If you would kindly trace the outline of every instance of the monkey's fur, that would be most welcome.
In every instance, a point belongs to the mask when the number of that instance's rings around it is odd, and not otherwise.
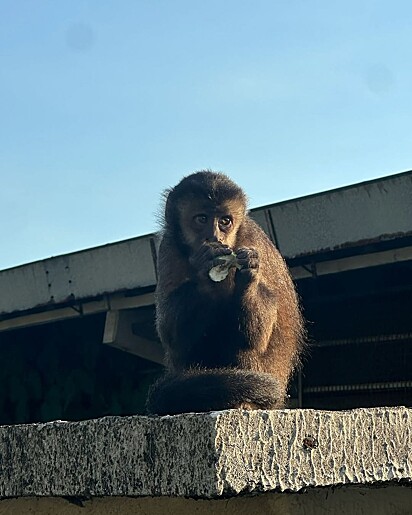
[[[218,410],[233,408],[264,409],[280,408],[284,406],[288,381],[297,363],[302,343],[303,324],[294,287],[282,257],[263,231],[246,213],[246,197],[242,189],[223,174],[206,171],[202,171],[187,176],[167,194],[163,231],[158,254],[158,280],[156,296],[157,329],[166,353],[166,374],[150,389],[147,404],[148,412],[159,415]],[[236,253],[240,269],[232,268],[227,278],[220,282],[213,282],[208,275],[210,269],[221,262],[218,257],[232,253]]]

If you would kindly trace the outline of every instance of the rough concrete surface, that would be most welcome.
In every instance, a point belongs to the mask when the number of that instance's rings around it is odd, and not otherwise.
[[[412,410],[402,407],[392,408],[357,409],[350,411],[289,410],[266,412],[232,412],[220,417],[217,427],[216,449],[218,454],[217,468],[218,491],[264,490],[298,491],[305,487],[350,484],[367,484],[412,478]]]
[[[408,484],[412,476],[412,409],[399,407],[366,409],[340,412],[305,410],[253,411],[235,410],[205,414],[188,414],[171,417],[111,417],[80,422],[60,422],[0,427],[0,497],[65,496],[75,497],[124,496],[174,496],[204,498],[228,497],[247,492],[284,491],[297,492],[309,487],[328,487],[344,485],[378,485],[400,481]]]

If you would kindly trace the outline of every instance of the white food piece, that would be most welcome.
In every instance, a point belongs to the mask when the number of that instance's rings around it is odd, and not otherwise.
[[[225,279],[229,272],[230,268],[235,267],[239,267],[237,260],[236,254],[233,253],[228,255],[219,256],[219,260],[224,262],[210,269],[209,273],[209,277],[215,282],[219,282]]]

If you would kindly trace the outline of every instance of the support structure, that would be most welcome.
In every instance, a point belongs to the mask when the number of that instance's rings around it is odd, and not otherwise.
[[[236,496],[247,493],[278,492],[302,492],[309,488],[346,486],[351,485],[378,486],[403,483],[411,485],[412,471],[412,410],[403,407],[391,408],[358,409],[345,412],[304,410],[254,411],[235,410],[204,414],[187,414],[170,417],[111,417],[79,422],[58,422],[0,427],[0,497],[24,497],[31,496],[54,497],[172,496],[211,499]]]

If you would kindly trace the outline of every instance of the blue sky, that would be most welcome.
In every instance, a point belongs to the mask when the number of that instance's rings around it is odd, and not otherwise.
[[[412,117],[412,3],[407,1],[217,0],[128,0],[110,1],[0,0],[0,269],[155,231],[161,191],[192,171],[207,168],[227,172],[249,195],[251,208],[411,169],[412,165],[411,121]]]

